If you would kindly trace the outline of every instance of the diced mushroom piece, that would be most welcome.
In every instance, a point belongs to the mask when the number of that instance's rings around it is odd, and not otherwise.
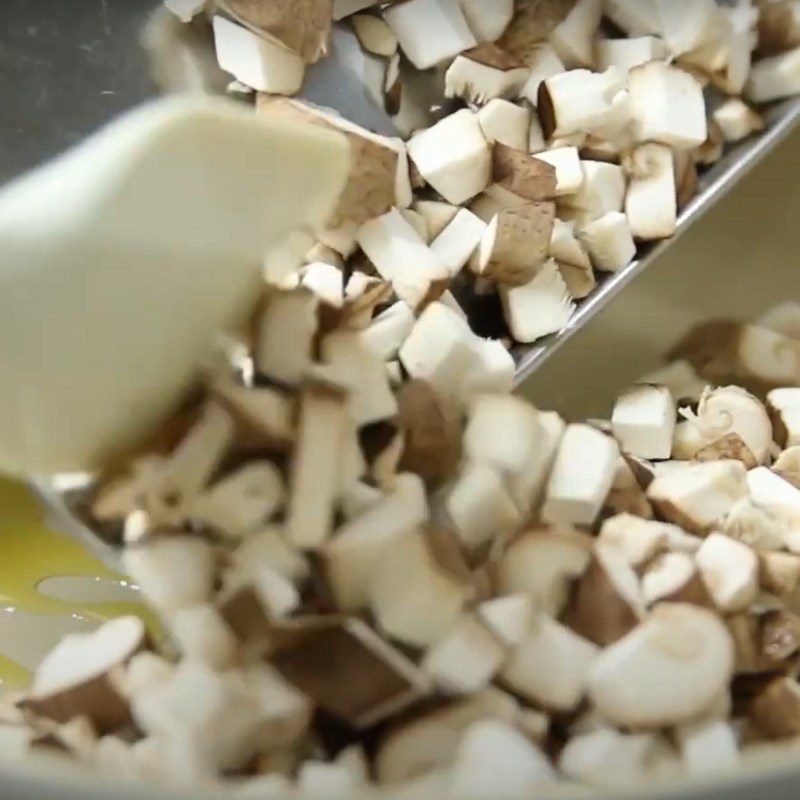
[[[739,4],[729,7],[721,7],[729,30],[728,40],[715,48],[720,55],[727,50],[727,63],[720,72],[712,72],[710,76],[713,84],[729,95],[734,96],[742,95],[752,68],[754,47],[756,36],[754,25],[758,13],[755,8],[745,4]]]
[[[147,735],[149,743],[165,745],[163,762],[175,777],[188,771],[196,777],[215,775],[219,772],[238,771],[255,755],[263,729],[270,721],[270,715],[253,696],[250,673],[239,670],[217,673],[199,662],[184,659],[175,669],[168,680],[135,696],[131,705],[136,727]]]
[[[753,502],[769,513],[778,516],[783,516],[789,520],[796,520],[800,514],[800,489],[778,472],[762,466],[751,470],[747,473],[747,482]]]
[[[424,179],[449,202],[458,205],[465,203],[485,189],[490,184],[491,170],[491,149],[482,131],[478,117],[467,109],[462,109],[439,122],[432,127],[415,135],[408,143],[408,154]],[[420,0],[413,0],[395,7],[399,9],[409,7]]]
[[[697,325],[675,346],[669,355],[670,359],[683,359],[689,362],[702,378],[718,385],[734,384],[739,385],[757,394],[762,394],[781,386],[800,386],[800,342],[786,337],[765,328],[728,321],[714,321]]]
[[[625,166],[630,178],[625,203],[625,211],[633,238],[646,241],[667,238],[673,234],[677,227],[677,199],[674,168],[674,157],[671,148],[663,144],[650,143],[639,146],[628,155]]]
[[[339,468],[344,438],[350,421],[347,408],[347,395],[337,386],[320,383],[308,383],[302,390],[298,442],[293,456],[290,485],[291,489],[286,525],[287,537],[292,544],[303,549],[318,549],[331,534],[340,481]]]
[[[614,515],[625,514],[632,514],[644,520],[652,520],[654,516],[653,510],[645,495],[642,485],[648,485],[649,477],[642,483],[634,469],[643,474],[647,474],[647,467],[634,460],[632,455],[618,457],[615,474],[610,491],[604,503],[602,514],[604,518]]]
[[[264,524],[283,507],[286,492],[280,471],[269,461],[252,461],[217,482],[201,495],[193,505],[191,513],[192,519],[208,527],[223,537],[233,540],[241,539]]]
[[[431,486],[437,486],[454,476],[462,457],[462,422],[460,409],[449,399],[436,392],[431,386],[422,381],[413,380],[404,384],[398,394],[399,413],[398,426],[404,435],[404,449],[399,468],[416,473]]]
[[[606,520],[602,525],[599,536],[599,543],[605,547],[612,548],[619,552],[630,566],[638,568],[649,562],[659,553],[666,549],[668,545],[667,525],[623,513]]]
[[[329,223],[330,231],[322,239],[330,238],[329,245],[346,256],[350,253],[357,228],[375,217],[386,213],[395,205],[406,207],[411,201],[406,150],[401,140],[380,136],[337,115],[304,102],[260,95],[258,105],[258,114],[302,121],[337,131],[346,137],[350,147],[350,170],[347,182]]]
[[[727,436],[736,435],[751,456],[749,467],[764,463],[771,454],[773,433],[769,416],[763,404],[754,396],[737,386],[728,386],[715,389],[707,388],[701,396],[696,413],[692,414],[685,410],[680,413],[687,419],[676,428],[673,452],[676,459],[696,458],[699,450]]]
[[[546,490],[542,514],[543,521],[549,522],[591,526],[595,522],[613,482],[619,450],[617,443],[614,439],[585,424],[573,424],[568,426],[559,447]]]
[[[800,446],[792,446],[781,452],[773,464],[773,469],[781,475],[792,476],[793,479],[796,474],[800,474]]]
[[[528,635],[512,654],[501,671],[502,680],[518,695],[546,709],[561,712],[569,712],[577,708],[586,691],[588,677],[599,651],[597,647],[554,620],[543,616],[535,620]]]
[[[625,72],[617,68],[612,68],[603,73],[594,73],[584,69],[575,69],[552,76],[541,82],[538,92],[537,107],[545,136],[550,139],[558,139],[576,134],[586,134],[603,126],[612,114],[614,98],[625,88]]]
[[[606,272],[618,272],[627,267],[634,259],[636,255],[636,247],[627,217],[623,212],[610,212],[585,225],[580,232],[580,237],[587,249],[593,265],[598,270]]]
[[[773,421],[776,442],[784,449],[795,446],[800,444],[800,389],[792,388],[772,390],[767,396],[767,405],[770,416]]]
[[[432,303],[423,312],[400,348],[399,355],[404,368],[412,378],[427,381],[438,391],[449,396],[458,396],[473,363],[474,336],[465,320],[441,303]]]
[[[746,97],[751,101],[758,104],[770,102],[796,94],[800,91],[800,46],[796,48],[758,61],[753,65],[745,90]]]
[[[558,269],[557,263],[552,259],[547,261],[530,283],[519,287],[500,286],[500,293],[504,308],[506,321],[516,342],[531,343],[542,337],[560,330],[566,326],[575,310],[576,306]]]
[[[179,647],[183,657],[198,660],[217,670],[223,670],[232,666],[236,648],[236,639],[233,632],[227,625],[217,609],[210,604],[202,604],[197,606],[180,609],[169,619],[169,629]]]
[[[407,708],[429,692],[429,680],[408,659],[377,636],[364,622],[354,619],[337,620],[321,618],[319,624],[309,626],[308,631],[301,631],[272,656],[273,664],[288,681],[333,716],[359,729],[367,728]]]
[[[582,299],[588,296],[596,286],[597,282],[593,271],[587,259],[587,263],[582,263],[578,264],[562,261],[557,261],[558,268],[570,294],[575,299]]]
[[[411,308],[404,301],[398,301],[380,313],[362,333],[362,341],[379,357],[384,361],[396,356],[401,346],[414,327],[415,317]]]
[[[220,67],[231,74],[241,83],[258,91],[293,96],[300,88],[304,80],[305,66],[301,57],[277,39],[265,33],[260,35],[222,16],[215,16],[213,24],[217,57]]]
[[[445,506],[449,519],[464,545],[469,548],[476,548],[492,540],[497,534],[513,530],[522,520],[519,510],[508,492],[502,473],[496,467],[486,463],[471,463],[466,466],[448,493],[445,502]]]
[[[539,413],[530,403],[517,396],[483,395],[475,398],[471,403],[468,422],[464,437],[464,453],[473,463],[486,463],[504,473],[519,474],[535,456],[539,445],[540,431]]]
[[[657,774],[658,760],[666,746],[655,733],[622,733],[609,728],[603,728],[572,737],[560,754],[559,768],[566,776],[596,789],[629,790],[642,785]]]
[[[370,589],[370,606],[379,627],[390,637],[413,647],[426,648],[436,643],[452,630],[471,594],[471,587],[444,570],[436,561],[424,536],[416,531],[409,531],[393,541],[390,557],[378,559],[374,566]],[[408,592],[409,578],[413,581],[414,591]]]
[[[583,575],[591,560],[591,540],[574,531],[551,529],[531,531],[524,533],[512,543],[499,562],[496,576],[498,588],[502,594],[511,595],[521,594],[532,598],[535,609],[553,617],[558,617],[565,607],[573,583]]]
[[[663,40],[654,36],[642,36],[625,39],[601,39],[596,44],[597,69],[602,70],[615,66],[628,70],[654,60],[665,59],[670,52]]]
[[[495,183],[491,185],[470,204],[470,210],[488,225],[494,218],[498,214],[503,210],[524,207],[528,201],[524,198]]]
[[[622,552],[613,547],[599,545],[594,548],[594,556],[588,568],[577,583],[566,620],[573,630],[601,647],[607,646],[617,641],[631,631],[644,617],[645,611],[641,596],[638,577]]]
[[[534,603],[532,597],[526,593],[496,597],[479,605],[477,611],[479,617],[486,626],[506,645],[513,648],[519,645],[525,637],[531,626],[534,616]]]
[[[342,270],[335,266],[324,262],[312,262],[304,268],[301,285],[313,292],[321,302],[333,308],[341,308],[344,302],[344,276]]]
[[[528,151],[529,137],[532,115],[529,109],[501,98],[496,98],[491,100],[478,111],[478,119],[485,137],[490,144],[499,143],[519,151]]]
[[[513,0],[460,0],[461,7],[470,28],[479,42],[494,42],[499,39],[510,23],[514,12]]]
[[[137,617],[122,617],[105,623],[96,631],[86,634],[69,634],[40,662],[31,689],[21,704],[25,710],[61,723],[66,723],[77,717],[87,717],[100,735],[115,730],[130,722],[130,708],[127,700],[119,693],[114,677],[145,644],[146,633],[143,621]]]
[[[759,467],[748,472],[747,481],[753,503],[775,518],[784,521],[787,526],[784,533],[785,546],[792,552],[800,553],[800,541],[796,529],[797,523],[800,518],[800,490],[792,483],[772,470],[765,467]]]
[[[620,641],[603,650],[591,666],[588,677],[589,698],[601,715],[617,726],[635,728],[658,728],[690,721],[707,711],[727,687],[733,673],[734,661],[733,643],[723,622],[711,611],[687,604],[664,604],[655,608],[646,620]],[[664,685],[669,685],[670,692],[663,691]]]
[[[577,193],[567,196],[564,201],[568,207],[579,211],[582,219],[579,229],[608,213],[622,211],[625,204],[626,190],[626,179],[624,171],[619,165],[589,160],[582,160],[581,165],[584,178],[580,188]]]
[[[286,539],[282,528],[278,526],[269,526],[259,531],[251,534],[230,554],[231,566],[236,574],[245,582],[251,581],[260,568],[267,567],[294,583],[299,585],[309,577],[309,565],[305,556],[298,550],[290,545]]]
[[[306,64],[313,64],[320,60],[328,51],[331,28],[331,0],[305,0],[301,4],[291,0],[274,0],[267,5],[254,0],[219,0],[219,6],[251,28],[275,38],[288,48],[299,55]]]
[[[520,473],[510,476],[508,484],[512,496],[524,515],[538,506],[544,486],[552,466],[562,436],[567,425],[557,412],[540,412],[538,416],[539,426],[538,444],[533,456]]]
[[[459,0],[408,0],[408,2],[395,4],[384,11],[384,18],[397,37],[403,51],[417,69],[427,69],[456,56],[460,53],[475,46],[477,42],[467,23]]]
[[[458,701],[403,722],[391,729],[380,744],[375,764],[378,779],[383,784],[395,784],[450,765],[454,760],[465,731],[476,721],[497,719],[511,723],[516,722],[519,712],[518,705],[511,696],[494,688],[490,688]]]
[[[453,629],[427,651],[421,662],[421,668],[434,679],[441,691],[453,695],[472,694],[487,687],[501,667],[506,657],[508,649],[504,642],[474,614],[466,614],[456,624]]]
[[[724,613],[733,613],[746,609],[756,598],[759,587],[759,563],[755,552],[746,545],[722,534],[712,533],[704,542],[695,557],[702,578],[717,608]]]
[[[538,102],[538,94],[541,83],[547,79],[565,72],[566,68],[551,45],[545,42],[540,42],[532,48],[526,62],[532,71],[529,78],[520,95],[527,99],[532,105],[536,106]]]
[[[612,417],[612,430],[624,451],[644,459],[669,459],[672,451],[672,442],[676,416],[675,402],[667,388],[662,386],[642,385],[635,385],[617,397]]]
[[[788,530],[788,524],[786,520],[772,514],[755,504],[751,498],[747,497],[735,503],[726,517],[722,526],[722,531],[728,536],[760,552],[780,550],[785,547]]]
[[[680,68],[661,61],[652,61],[629,70],[628,79],[628,88],[630,100],[630,112],[633,119],[636,138],[639,143],[659,143],[679,149],[687,149],[701,145],[707,139],[707,120],[702,88],[695,77]]]
[[[476,394],[488,393],[507,394],[513,390],[515,371],[515,363],[506,343],[500,340],[486,339],[476,336],[473,341],[472,348],[475,359],[471,368],[467,373],[462,391],[463,399],[467,401]]]
[[[521,798],[530,797],[556,784],[555,772],[547,756],[513,725],[499,720],[483,720],[473,724],[465,731],[449,773],[448,789],[452,796],[475,799],[491,796],[500,796],[508,798]]]
[[[689,151],[675,151],[675,178],[680,191],[688,191],[686,184],[691,190],[691,197],[697,192],[697,176],[693,175],[691,169],[691,164],[698,165],[710,166],[718,162],[723,156],[725,149],[725,142],[722,130],[712,116],[708,120],[708,135],[706,141],[701,145]]]
[[[398,297],[414,309],[424,308],[427,303],[438,299],[449,283],[450,275],[446,267],[396,208],[384,215],[364,224],[357,233],[357,242],[384,279],[391,282]]]
[[[265,307],[257,323],[253,350],[256,370],[260,374],[290,385],[297,385],[305,375],[312,361],[312,344],[317,332],[317,317],[318,299],[311,291],[302,290],[289,292],[274,292],[268,296]]]
[[[359,332],[336,331],[323,338],[320,348],[321,360],[332,367],[337,380],[349,391],[349,414],[356,425],[362,426],[393,418],[397,412],[397,403],[388,381],[383,360],[371,350]]]
[[[388,283],[376,277],[369,276],[359,271],[354,271],[347,282],[345,289],[344,303],[340,312],[330,313],[326,328],[331,329],[340,327],[363,332],[368,328],[372,321],[376,308],[392,299],[393,287]],[[322,323],[327,322],[323,316]],[[401,213],[408,210],[402,208]]]
[[[725,16],[713,0],[679,0],[675,2],[655,0],[656,9],[662,36],[674,56],[687,56],[691,63],[698,63],[713,69],[716,65],[716,59],[712,56],[716,54],[718,42],[727,32]],[[722,42],[719,41],[719,49],[722,49]],[[704,51],[711,51],[708,55]]]
[[[658,557],[647,569],[642,577],[641,586],[643,603],[649,608],[658,603],[669,602],[691,603],[704,606],[710,606],[708,595],[698,573],[694,559],[691,555],[683,552],[668,552]]]
[[[490,223],[482,239],[473,268],[476,273],[482,277],[508,285],[522,287],[534,280],[546,260],[555,217],[555,207],[553,203],[538,203],[530,202],[518,207],[501,210]]]
[[[739,435],[734,433],[725,435],[702,447],[695,452],[694,460],[702,462],[732,459],[741,461],[748,469],[756,466],[757,462],[752,452],[746,445]],[[680,430],[676,429],[677,434],[682,434],[688,426],[681,424]]]
[[[211,594],[215,568],[214,553],[209,543],[197,537],[179,536],[160,536],[146,542],[126,547],[122,553],[121,560],[124,570],[139,587],[144,597],[160,611],[168,612],[206,602]]]
[[[569,279],[565,271],[565,266],[580,272],[585,272],[593,279],[592,267],[588,254],[580,240],[576,237],[574,224],[556,218],[549,247],[549,255],[559,263],[562,275],[565,279],[572,295],[577,298],[585,295],[578,294],[570,283]]]
[[[453,219],[439,234],[431,243],[430,249],[434,256],[445,266],[450,277],[454,278],[468,262],[479,246],[486,231],[487,225],[470,210],[464,208],[459,210]]]
[[[493,44],[487,43],[461,53],[455,58],[446,73],[445,96],[449,98],[456,97],[475,104],[482,105],[495,98],[507,98],[517,96],[531,75],[529,69],[512,58]]]
[[[559,197],[576,194],[582,187],[584,179],[584,174],[577,147],[561,147],[545,150],[536,154],[537,159],[549,163],[555,168],[556,176],[556,182],[555,195]]]
[[[688,532],[703,535],[713,526],[724,519],[736,502],[748,495],[748,475],[741,462],[730,460],[684,465],[657,476],[648,488],[647,496],[662,519],[677,524]]]
[[[682,762],[688,774],[703,776],[713,773],[730,771],[736,768],[740,761],[737,738],[732,725],[722,720],[707,720],[680,726],[676,730],[676,737],[680,746]]]
[[[125,479],[125,483],[106,488],[112,494],[99,497],[95,504],[99,513],[124,516],[138,508],[143,509],[150,527],[175,527],[185,523],[192,507],[223,460],[234,441],[235,425],[231,414],[220,404],[212,402],[203,409],[199,417],[166,460],[148,458],[135,466],[131,477]]]
[[[388,58],[392,56],[397,52],[398,46],[397,38],[385,21],[379,17],[369,14],[356,14],[350,18],[352,25],[362,47],[369,52],[381,56]]]
[[[750,707],[750,719],[760,733],[769,739],[793,738],[800,735],[800,684],[788,677],[781,677],[773,680],[756,696]]]
[[[740,141],[754,133],[762,131],[766,125],[760,114],[738,98],[730,98],[712,113],[713,118],[722,132],[726,142],[733,143]]]
[[[518,196],[533,202],[552,200],[556,195],[556,172],[553,166],[539,159],[500,143],[495,143],[493,150],[493,178],[496,184]]]
[[[342,611],[353,612],[363,608],[369,603],[370,588],[378,562],[396,538],[423,525],[428,520],[428,509],[424,487],[416,475],[404,474],[397,477],[390,493],[372,503],[338,529],[335,536],[326,543],[322,551],[325,575],[336,605]]]
[[[591,67],[594,62],[594,41],[600,22],[602,14],[602,0],[578,0],[567,16],[550,34],[549,42],[561,60],[569,67]]]
[[[433,200],[419,200],[414,203],[414,208],[426,221],[428,232],[428,241],[432,242],[447,228],[454,219],[459,210],[457,206],[445,202]]]
[[[340,764],[317,761],[306,761],[300,768],[297,775],[296,790],[301,796],[310,797],[345,797],[364,788],[365,781],[359,781],[347,767]]]
[[[800,557],[792,553],[774,552],[759,553],[761,566],[761,582],[762,588],[780,597],[787,597],[793,594],[800,583]]]

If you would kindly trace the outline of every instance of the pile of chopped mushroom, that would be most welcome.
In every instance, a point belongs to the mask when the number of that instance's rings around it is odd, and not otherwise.
[[[800,92],[800,12],[795,2],[688,0],[327,0],[166,0],[167,9],[148,34],[158,77],[165,88],[229,92],[268,116],[291,116],[345,132],[352,146],[353,162],[349,186],[329,227],[305,261],[341,300],[338,273],[377,276],[390,285],[398,301],[417,315],[436,299],[468,318],[475,331],[526,345],[564,328],[580,300],[588,296],[604,276],[630,266],[641,244],[673,235],[680,210],[698,190],[698,171],[718,161],[725,147],[765,128],[758,105]],[[352,66],[350,93],[365,92],[386,110],[400,138],[376,135],[332,111],[292,97],[302,92],[308,67],[323,68],[333,24],[352,29],[365,54],[364,67]],[[279,285],[294,266],[283,262],[266,272]]]
[[[164,622],[163,642],[149,638],[140,619],[110,621],[95,633],[69,636],[44,659],[28,693],[4,698],[0,743],[5,754],[65,756],[109,776],[172,783],[233,781],[247,797],[344,797],[390,790],[392,797],[532,797],[564,784],[603,789],[732,769],[750,753],[800,738],[800,387],[800,366],[800,305],[779,306],[753,327],[721,322],[701,326],[678,345],[660,383],[637,383],[619,396],[609,421],[574,425],[492,385],[491,359],[460,317],[435,300],[416,322],[393,307],[372,319],[389,290],[377,279],[335,304],[326,285],[307,278],[301,288],[268,291],[248,333],[192,400],[140,453],[101,476],[83,506],[88,523],[122,545],[122,564]],[[741,378],[765,399],[730,384]],[[410,366],[424,367],[425,378],[409,376]]]

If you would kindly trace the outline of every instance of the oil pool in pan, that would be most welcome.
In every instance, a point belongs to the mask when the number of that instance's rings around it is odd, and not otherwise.
[[[91,630],[100,621],[126,614],[136,614],[145,618],[152,628],[154,621],[142,604],[138,602],[135,588],[88,553],[77,543],[47,526],[43,513],[36,501],[23,486],[0,480],[0,683],[3,689],[26,686],[39,659],[67,632]]]

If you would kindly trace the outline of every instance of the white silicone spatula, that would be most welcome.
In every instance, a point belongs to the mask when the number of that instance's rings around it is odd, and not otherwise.
[[[325,222],[344,184],[348,160],[346,140],[321,128],[262,122],[249,111],[220,100],[172,100],[155,102],[124,117],[66,155],[0,191],[0,471],[28,475],[92,469],[109,454],[134,442],[177,402],[209,354],[216,330],[247,312],[257,298],[263,257],[278,248],[287,258],[311,242],[313,233]]]

